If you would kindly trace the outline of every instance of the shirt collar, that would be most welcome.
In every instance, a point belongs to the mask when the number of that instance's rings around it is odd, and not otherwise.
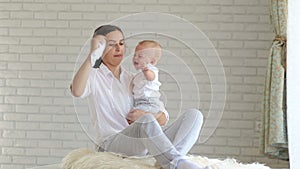
[[[102,65],[101,63],[99,68],[104,74],[106,76],[110,74],[112,74],[112,73],[105,64],[102,63]]]
[[[113,77],[113,74],[112,73],[106,65],[102,63],[99,68],[104,74],[105,76],[112,75]],[[124,72],[127,71],[122,67],[124,66],[119,67],[121,68],[120,79],[122,77]]]

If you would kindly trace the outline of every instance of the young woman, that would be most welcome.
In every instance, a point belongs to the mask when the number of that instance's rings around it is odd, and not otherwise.
[[[97,140],[99,147],[99,151],[106,151],[124,154],[130,156],[141,156],[149,154],[153,156],[162,167],[166,169],[204,169],[187,160],[185,156],[197,140],[201,129],[203,117],[199,110],[193,109],[188,110],[182,115],[172,124],[164,129],[160,128],[168,122],[168,112],[151,113],[140,110],[131,110],[133,106],[130,85],[133,75],[125,70],[121,65],[122,60],[125,52],[125,43],[123,34],[121,29],[113,25],[103,25],[95,30],[91,44],[91,49],[89,55],[76,74],[71,85],[71,92],[76,97],[87,98],[89,103],[89,108],[92,114],[92,120],[94,120],[94,125],[97,131]],[[96,59],[96,63],[92,62]],[[130,125],[128,121],[132,122]],[[204,167],[207,169],[211,167]]]

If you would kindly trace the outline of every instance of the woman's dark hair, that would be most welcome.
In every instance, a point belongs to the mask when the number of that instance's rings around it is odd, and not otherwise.
[[[121,32],[123,34],[122,30],[118,27],[114,25],[103,25],[99,27],[94,31],[93,37],[95,37],[97,35],[101,35],[105,36],[109,33],[117,30]]]
[[[101,35],[105,36],[109,33],[117,30],[121,32],[122,34],[123,36],[123,34],[122,30],[118,27],[113,25],[103,25],[99,27],[94,31],[93,37],[95,37],[97,35]],[[100,57],[97,61],[96,59],[95,66],[94,64],[93,68],[98,68],[102,62],[102,57]]]

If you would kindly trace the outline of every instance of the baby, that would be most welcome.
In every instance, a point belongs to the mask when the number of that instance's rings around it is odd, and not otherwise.
[[[135,69],[141,72],[137,73],[133,79],[133,87],[132,92],[133,90],[134,105],[133,109],[138,109],[142,110],[146,112],[157,113],[161,111],[166,111],[163,104],[159,99],[161,95],[159,91],[160,83],[158,78],[158,74],[159,70],[155,66],[160,59],[162,54],[162,50],[161,46],[158,42],[151,40],[144,40],[139,42],[135,49],[135,52],[133,58],[133,62]]]

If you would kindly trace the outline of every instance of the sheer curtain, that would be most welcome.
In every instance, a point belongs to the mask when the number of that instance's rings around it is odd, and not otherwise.
[[[277,158],[281,159],[288,160],[287,128],[286,113],[286,47],[286,40],[287,18],[287,0],[270,0],[270,17],[273,28],[276,35],[273,42],[268,60],[268,64],[267,71],[265,87],[263,107],[264,114],[263,115],[263,147],[264,153]]]

